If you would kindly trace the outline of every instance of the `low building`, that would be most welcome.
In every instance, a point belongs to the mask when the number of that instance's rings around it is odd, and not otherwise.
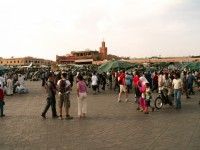
[[[105,47],[105,43],[103,40],[102,45],[103,46],[99,48],[99,51],[95,50],[89,50],[89,49],[82,51],[71,51],[71,53],[69,54],[63,55],[65,56],[60,56],[56,55],[56,63],[59,64],[64,64],[79,63],[83,62],[84,63],[92,63],[92,61],[97,61],[104,60],[107,56],[107,47]]]
[[[14,58],[15,57],[7,58],[0,58],[0,65],[11,66],[26,66],[30,64],[31,63],[32,63],[37,66],[38,64],[38,66],[41,65],[50,65],[55,62],[51,60],[48,60],[40,58],[36,58],[28,56],[29,57]]]

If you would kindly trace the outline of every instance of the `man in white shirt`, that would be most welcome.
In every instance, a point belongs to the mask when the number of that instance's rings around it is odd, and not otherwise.
[[[174,97],[176,104],[176,109],[181,109],[181,92],[183,94],[184,89],[183,84],[183,82],[180,78],[180,73],[176,73],[174,74],[174,78],[172,82],[172,83],[174,90]]]
[[[163,72],[161,70],[158,77],[158,84],[159,92],[160,94],[163,89],[164,83],[164,79]]]
[[[98,79],[96,75],[96,72],[94,72],[94,74],[92,76],[91,80],[92,82],[93,94],[96,94],[96,91],[98,83]]]
[[[18,81],[20,85],[24,85],[24,77],[20,74],[19,73],[18,80]]]
[[[73,117],[69,115],[69,111],[71,104],[70,105],[70,100],[69,96],[70,92],[68,91],[71,91],[71,85],[70,81],[66,79],[67,75],[66,73],[62,73],[61,77],[63,78],[61,79],[57,82],[57,84],[59,91],[59,98],[58,103],[59,111],[60,115],[59,113],[59,119],[62,120],[63,120],[62,115],[62,108],[64,104],[66,114],[66,118],[67,120],[69,119],[73,119]]]

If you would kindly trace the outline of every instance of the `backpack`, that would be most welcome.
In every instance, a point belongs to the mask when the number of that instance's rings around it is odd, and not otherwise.
[[[61,80],[60,83],[59,87],[60,85],[59,89],[59,92],[64,93],[67,91],[66,86],[66,80]]]

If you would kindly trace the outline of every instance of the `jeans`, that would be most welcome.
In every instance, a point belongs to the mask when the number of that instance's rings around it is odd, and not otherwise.
[[[52,113],[52,117],[56,117],[57,116],[56,112],[56,108],[55,104],[56,106],[56,102],[55,98],[47,98],[47,103],[45,107],[43,112],[42,113],[44,116],[46,114],[50,106],[51,106]]]
[[[4,115],[3,114],[3,109],[4,105],[3,107],[3,102],[4,101],[0,100],[0,116]]]
[[[179,109],[181,108],[181,89],[174,89],[174,97],[176,104],[176,108]]]
[[[193,87],[193,83],[188,83],[189,92],[189,96],[191,93],[194,94]]]

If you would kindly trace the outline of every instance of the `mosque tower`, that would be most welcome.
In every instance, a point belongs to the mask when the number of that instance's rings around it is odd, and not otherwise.
[[[105,47],[105,43],[103,39],[102,43],[102,47],[99,48],[100,54],[100,59],[103,60],[107,57],[107,47]]]

